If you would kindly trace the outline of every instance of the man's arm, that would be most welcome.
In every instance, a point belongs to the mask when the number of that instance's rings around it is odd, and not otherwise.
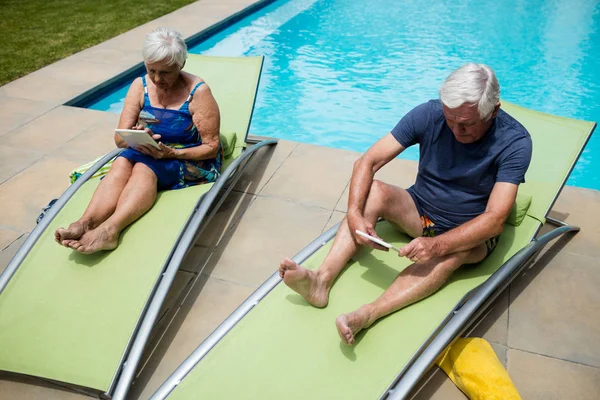
[[[363,213],[367,198],[376,172],[405,149],[394,137],[390,132],[379,140],[363,155],[355,162],[350,185],[348,207],[348,223],[352,234],[357,242],[364,245],[375,247],[371,241],[358,236],[354,233],[356,229],[364,231],[373,236],[377,236],[373,226],[364,219]]]
[[[433,258],[473,248],[486,240],[498,235],[502,232],[504,223],[508,216],[515,201],[518,188],[518,185],[505,182],[499,182],[495,184],[487,204],[485,212],[474,219],[436,237],[430,238],[423,237],[415,239],[401,249],[399,255],[411,258],[415,257],[421,262],[425,262]]]

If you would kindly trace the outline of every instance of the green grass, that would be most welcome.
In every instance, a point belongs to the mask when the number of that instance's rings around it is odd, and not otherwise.
[[[70,55],[104,41],[191,3],[196,0],[19,0],[0,0],[0,32],[3,42],[0,48],[0,85],[4,84]]]

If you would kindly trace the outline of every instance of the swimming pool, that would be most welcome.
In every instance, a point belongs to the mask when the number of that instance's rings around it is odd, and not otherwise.
[[[572,118],[600,121],[600,17],[600,0],[515,0],[495,1],[443,0],[435,2],[420,0],[399,2],[394,0],[279,0],[190,49],[191,53],[219,55],[266,55],[265,64],[250,133],[362,152],[390,130],[405,113],[418,104],[437,96],[437,89],[449,72],[468,61],[486,63],[494,68],[500,81],[503,99],[532,109]],[[600,135],[596,134],[589,142],[567,184],[600,190]],[[125,85],[88,107],[119,113],[127,89]],[[410,148],[400,157],[417,160],[417,148]]]

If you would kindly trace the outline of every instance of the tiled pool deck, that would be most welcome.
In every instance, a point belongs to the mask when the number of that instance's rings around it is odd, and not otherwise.
[[[326,229],[342,219],[346,210],[349,178],[356,153],[285,141],[281,141],[275,148],[261,151],[263,156],[256,159],[182,266],[165,305],[163,315],[155,329],[140,372],[128,397],[132,399],[146,399],[222,320],[275,270],[281,257],[293,255]],[[119,118],[115,114],[63,106],[63,103],[126,70],[141,60],[140,50],[144,35],[159,25],[175,27],[188,37],[255,3],[251,0],[202,0],[0,87],[0,271],[4,268],[32,229],[41,208],[67,188],[69,170],[113,149],[112,132]],[[600,192],[566,186],[550,215],[581,227],[582,231],[573,237],[560,239],[542,253],[536,262],[501,295],[490,312],[473,334],[491,342],[524,399],[598,399],[600,387]],[[38,400],[91,398],[56,385],[27,377],[17,378],[0,373],[0,399]],[[466,399],[438,369],[416,397],[420,399]],[[416,162],[395,160],[378,173],[378,179],[408,187],[415,179]],[[261,244],[269,242],[269,252],[257,251]]]

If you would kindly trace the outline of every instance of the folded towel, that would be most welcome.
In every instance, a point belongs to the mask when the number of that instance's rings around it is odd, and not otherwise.
[[[460,338],[437,359],[437,364],[469,399],[474,400],[522,400],[507,372],[497,357],[494,351],[488,342],[480,338]]]

